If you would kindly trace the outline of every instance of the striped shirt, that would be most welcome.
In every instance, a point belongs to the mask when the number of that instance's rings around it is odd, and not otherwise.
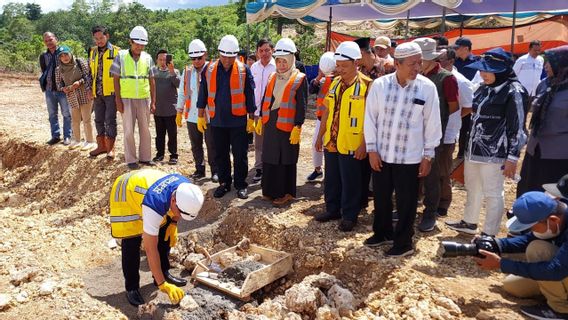
[[[367,152],[378,152],[384,162],[396,164],[419,164],[424,156],[434,157],[434,149],[438,146],[442,137],[442,130],[440,116],[438,95],[434,83],[422,75],[418,75],[416,79],[409,82],[404,88],[398,83],[395,72],[376,79],[371,85],[366,102],[364,130]]]

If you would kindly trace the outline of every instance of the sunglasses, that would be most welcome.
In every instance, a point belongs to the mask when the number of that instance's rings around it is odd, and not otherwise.
[[[193,61],[200,60],[204,59],[204,56],[200,56],[202,57],[192,57],[191,60]]]

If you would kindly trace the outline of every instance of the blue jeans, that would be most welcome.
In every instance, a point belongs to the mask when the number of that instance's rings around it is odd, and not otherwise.
[[[60,138],[60,127],[58,121],[58,103],[61,108],[61,112],[63,116],[63,122],[64,138],[70,138],[72,133],[71,124],[71,119],[70,108],[66,96],[63,92],[51,91],[47,90],[45,93],[47,107],[49,118],[51,133],[52,138]]]

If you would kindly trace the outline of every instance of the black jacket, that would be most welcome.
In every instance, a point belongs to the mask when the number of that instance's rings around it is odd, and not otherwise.
[[[525,88],[515,78],[508,80],[501,85],[494,88],[483,85],[475,92],[473,101],[472,116],[469,138],[466,148],[466,160],[488,163],[502,163],[508,159],[512,161],[518,160],[521,150],[527,139],[524,123],[526,106],[528,105],[528,94]]]

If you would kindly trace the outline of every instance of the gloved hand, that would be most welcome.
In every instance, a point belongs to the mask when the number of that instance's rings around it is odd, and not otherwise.
[[[301,128],[294,126],[291,132],[289,142],[290,140],[290,144],[298,144],[300,140]]]
[[[159,286],[160,291],[161,291],[167,294],[172,304],[178,304],[182,299],[185,295],[185,292],[180,288],[176,286],[165,281]]]
[[[176,115],[176,123],[178,127],[182,127],[182,113],[179,113],[179,111]]]
[[[261,136],[263,133],[263,125],[262,120],[263,119],[259,118],[256,123],[255,127],[255,131],[257,135]]]
[[[207,129],[207,122],[205,118],[206,117],[198,117],[197,125],[198,131],[204,134],[206,129]]]
[[[168,226],[166,230],[164,240],[167,241],[169,240],[169,244],[170,248],[173,248],[177,243],[178,233],[177,224],[173,222],[168,225]]]
[[[253,133],[255,131],[255,127],[254,120],[252,118],[248,118],[247,120],[246,129],[247,133]]]

